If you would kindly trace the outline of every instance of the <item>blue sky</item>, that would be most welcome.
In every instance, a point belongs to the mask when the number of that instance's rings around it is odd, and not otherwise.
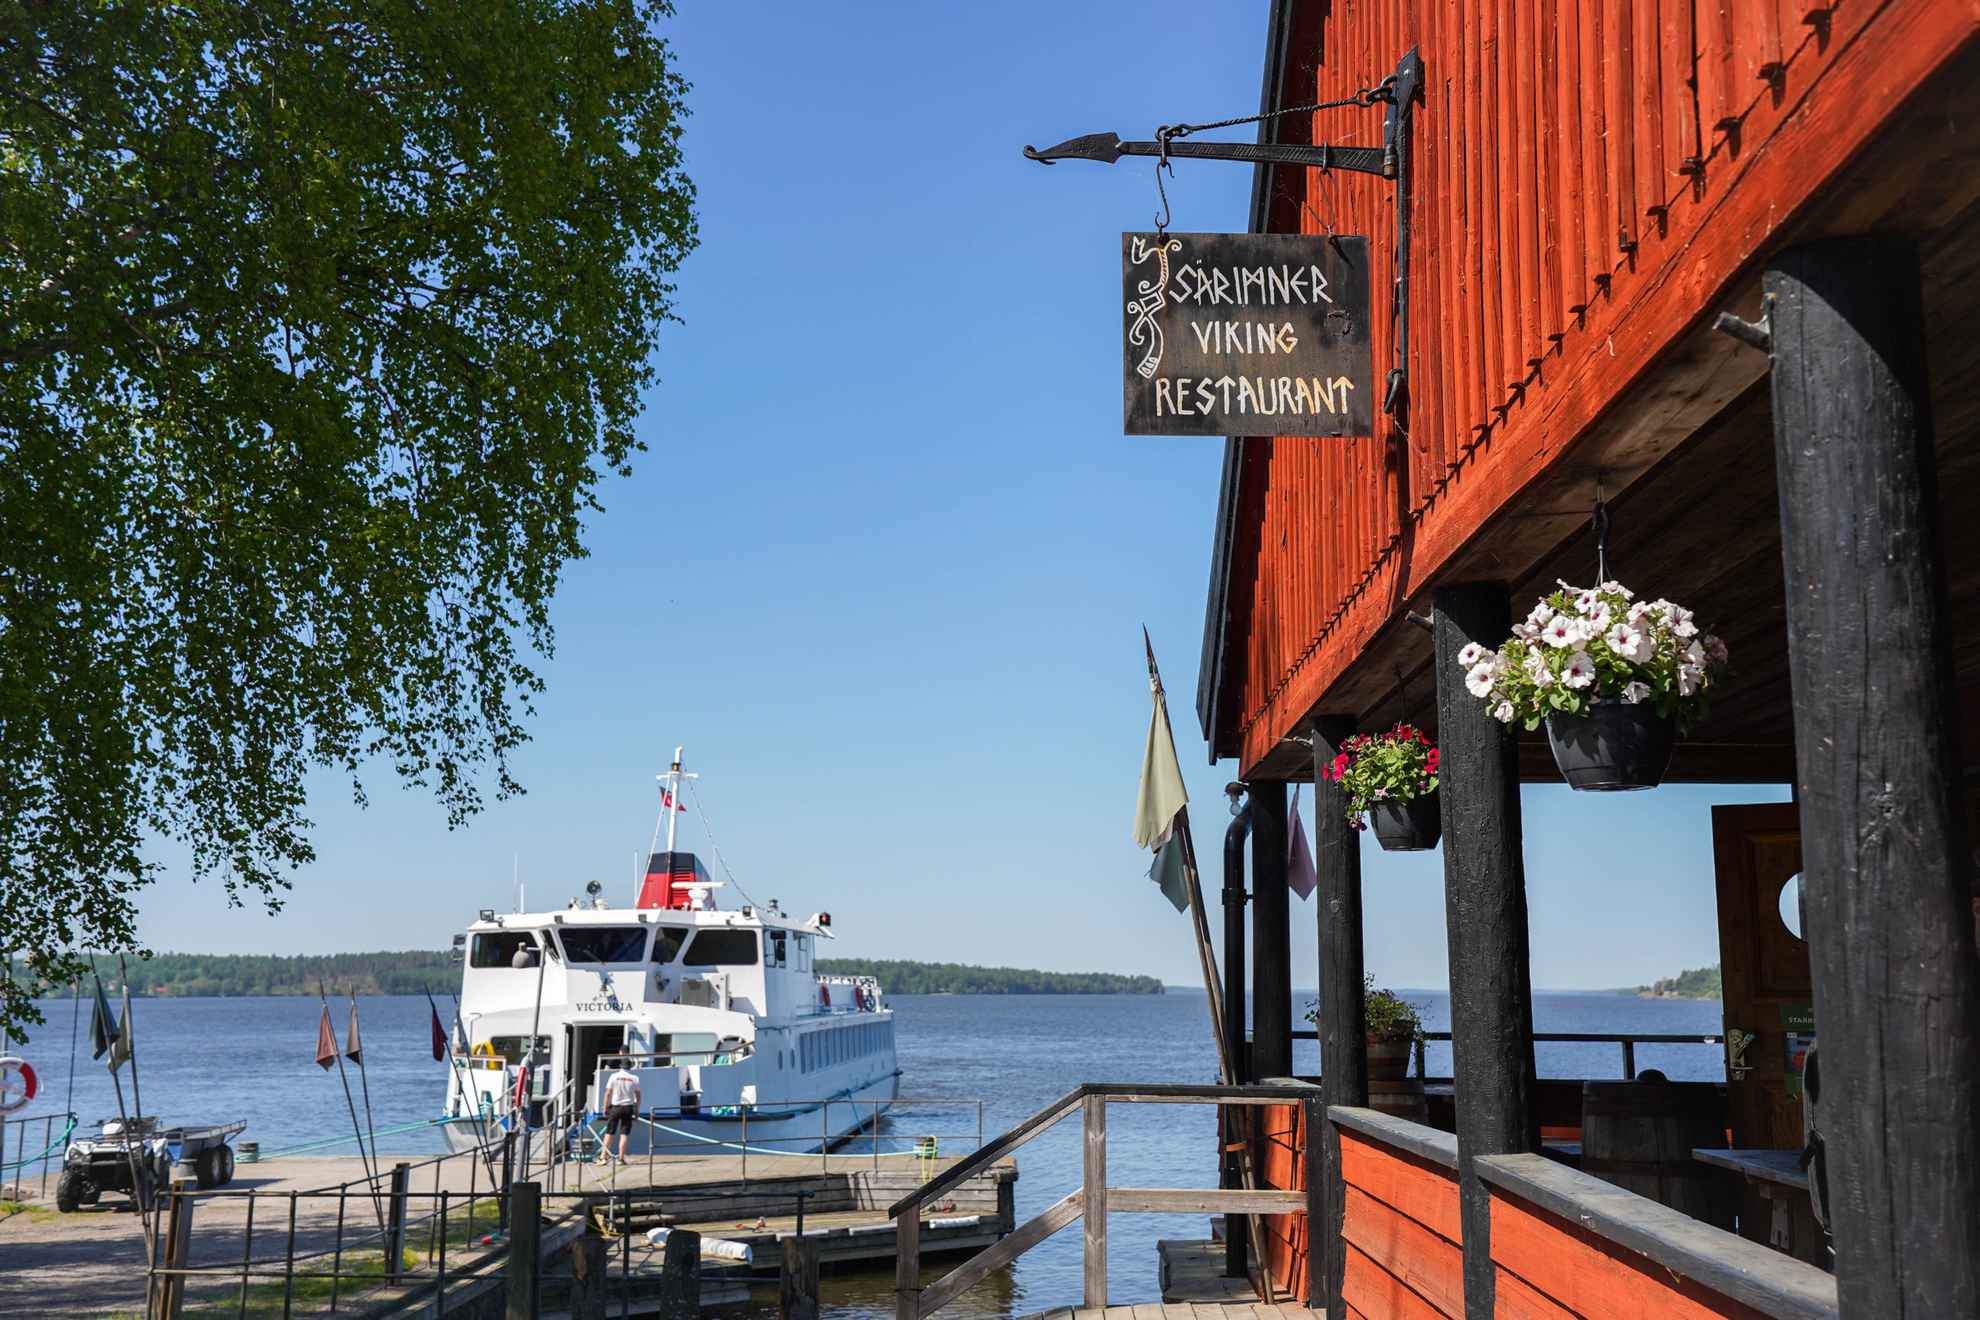
[[[1191,709],[1222,442],[1120,435],[1118,233],[1150,226],[1156,201],[1148,164],[1036,166],[1019,149],[1097,130],[1148,137],[1159,123],[1227,117],[1256,109],[1265,3],[751,5],[685,0],[670,32],[693,91],[688,143],[704,242],[680,276],[679,324],[664,327],[636,476],[610,485],[555,610],[559,641],[532,742],[516,762],[528,794],[451,833],[434,802],[373,773],[368,811],[326,776],[311,801],[320,856],[277,917],[225,908],[221,887],[172,873],[145,897],[142,935],[155,949],[290,953],[442,945],[479,906],[509,907],[516,864],[536,906],[561,903],[595,877],[623,895],[654,823],[653,775],[684,742],[723,853],[749,892],[798,910],[831,909],[844,954],[1152,973],[1179,985],[1197,976],[1187,927],[1149,886],[1129,833],[1147,706],[1139,628],[1147,623],[1163,663],[1207,865],[1218,856],[1230,764],[1207,766]],[[1717,958],[1707,802],[1777,800],[1779,791],[1675,789],[1608,799],[1529,788],[1526,823],[1536,985],[1599,988],[1643,981]],[[1441,873],[1435,856],[1387,857],[1366,848],[1369,966],[1385,984],[1430,988],[1446,983]],[[1170,187],[1177,229],[1244,229],[1249,170],[1184,161]],[[1314,909],[1294,903],[1296,980],[1314,983]]]

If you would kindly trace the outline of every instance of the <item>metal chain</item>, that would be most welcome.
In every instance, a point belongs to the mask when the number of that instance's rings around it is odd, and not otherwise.
[[[1396,79],[1393,73],[1373,87],[1362,88],[1350,97],[1279,109],[1249,116],[1237,117],[1200,124],[1181,124],[1164,127],[1158,134],[1158,141],[1163,133],[1170,137],[1182,137],[1197,132],[1247,124],[1290,115],[1355,105],[1366,106],[1393,100],[1393,85]]]
[[[1366,106],[1394,101],[1393,85],[1397,79],[1391,74],[1373,87],[1364,87],[1349,97],[1274,110],[1257,114],[1197,124],[1184,123],[1160,126],[1155,135],[1160,151],[1155,163],[1155,177],[1162,210],[1155,223],[1155,231],[1159,237],[1165,234],[1172,215],[1163,180],[1164,171],[1174,178],[1174,171],[1167,152],[1169,141],[1199,132],[1252,123],[1297,114],[1350,106]]]

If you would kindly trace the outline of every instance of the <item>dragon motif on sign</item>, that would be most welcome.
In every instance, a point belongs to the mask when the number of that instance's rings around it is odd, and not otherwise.
[[[1152,379],[1159,365],[1163,350],[1163,337],[1155,319],[1167,306],[1167,288],[1170,276],[1170,254],[1182,250],[1181,241],[1173,239],[1164,240],[1159,234],[1153,247],[1138,235],[1131,238],[1130,265],[1140,265],[1153,256],[1157,263],[1156,278],[1137,282],[1138,296],[1126,304],[1126,311],[1135,318],[1128,328],[1128,342],[1134,346],[1148,345],[1136,369],[1143,379]]]

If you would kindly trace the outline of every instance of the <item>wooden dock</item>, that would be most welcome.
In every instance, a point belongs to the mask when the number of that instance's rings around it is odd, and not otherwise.
[[[1060,1308],[1027,1316],[1022,1320],[1324,1320],[1324,1312],[1297,1305],[1190,1303],[1160,1303],[1112,1306],[1101,1308]]]

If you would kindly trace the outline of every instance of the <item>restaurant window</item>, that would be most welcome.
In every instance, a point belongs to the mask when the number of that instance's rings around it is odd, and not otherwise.
[[[644,959],[646,951],[646,927],[633,926],[565,927],[558,933],[568,961],[575,964],[640,962]]]
[[[699,967],[742,966],[755,966],[758,959],[756,931],[751,930],[703,930],[696,933],[689,947],[685,961],[687,965]]]
[[[531,933],[526,931],[499,931],[478,933],[474,937],[470,952],[469,965],[475,968],[510,968],[518,949],[535,947]]]

